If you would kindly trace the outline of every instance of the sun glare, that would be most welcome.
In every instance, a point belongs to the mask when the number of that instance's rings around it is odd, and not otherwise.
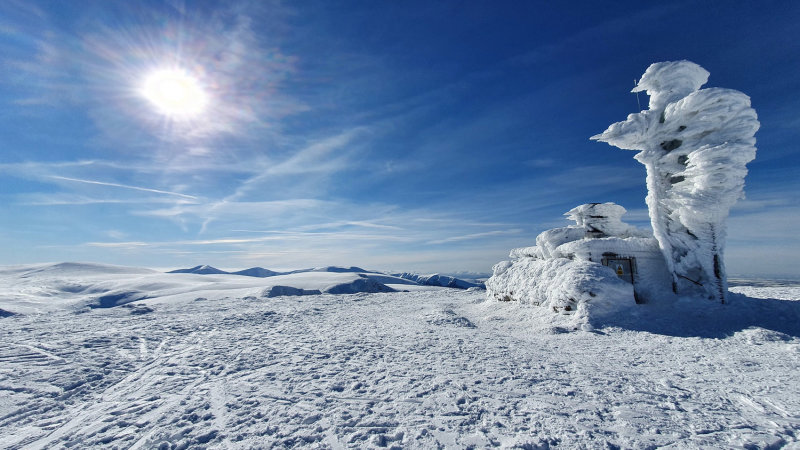
[[[207,96],[198,80],[182,70],[172,69],[168,70],[159,70],[151,73],[145,80],[142,90],[142,95],[155,106],[159,112],[171,118],[188,118],[200,114],[204,109],[207,103]]]

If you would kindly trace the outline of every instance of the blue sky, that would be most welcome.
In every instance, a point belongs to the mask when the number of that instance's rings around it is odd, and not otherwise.
[[[75,260],[166,268],[205,264],[226,268],[258,266],[277,269],[330,265],[357,265],[384,270],[487,272],[514,247],[529,246],[544,229],[569,224],[561,215],[579,203],[613,201],[628,209],[627,221],[647,226],[645,170],[630,153],[587,139],[638,110],[633,84],[651,62],[681,59],[695,61],[711,73],[708,85],[746,92],[759,115],[758,152],[746,181],[746,198],[732,210],[726,259],[730,274],[800,277],[800,245],[796,229],[800,213],[797,148],[800,137],[800,2],[495,2],[365,1],[219,2],[27,1],[5,0],[0,7],[0,265]],[[167,117],[141,94],[148,74],[166,68],[182,70],[199,84],[209,99],[203,111],[190,117]]]

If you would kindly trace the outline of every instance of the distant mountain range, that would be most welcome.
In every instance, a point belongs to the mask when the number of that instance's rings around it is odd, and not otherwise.
[[[437,274],[423,275],[412,273],[399,273],[391,275],[410,280],[422,285],[448,287],[460,289],[466,289],[474,287],[483,288],[485,287],[483,283],[469,281],[450,276]]]
[[[280,275],[282,273],[258,267],[251,268],[235,272],[231,274],[246,276],[262,278]]]
[[[351,267],[347,268],[343,267],[333,266],[318,268],[301,269],[292,271],[282,272],[274,271],[260,267],[256,267],[234,272],[225,271],[208,265],[199,265],[191,268],[177,269],[166,273],[188,273],[208,275],[209,274],[223,274],[238,275],[262,278],[274,276],[310,272],[324,272],[347,273],[375,273],[358,267]]]
[[[379,274],[401,278],[415,284],[430,286],[437,286],[461,289],[478,288],[484,288],[484,284],[476,280],[466,280],[446,275],[435,274],[425,275],[409,272],[389,274],[368,270],[356,266],[348,267],[331,266],[316,268],[302,269],[284,272],[279,272],[259,267],[255,267],[234,272],[225,271],[208,265],[200,265],[190,268],[173,270],[166,273],[187,273],[205,275],[223,274],[228,275],[236,275],[263,278],[275,276],[311,272],[357,273],[374,274]]]
[[[213,267],[208,265],[199,265],[194,267],[186,269],[179,269],[168,272],[169,273],[182,273],[205,274],[230,274],[230,273]]]

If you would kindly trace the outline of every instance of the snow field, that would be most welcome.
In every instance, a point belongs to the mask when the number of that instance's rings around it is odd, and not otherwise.
[[[147,300],[123,307],[87,310],[58,309],[45,314],[17,315],[0,319],[0,448],[117,448],[390,447],[417,448],[488,446],[528,448],[643,448],[657,446],[729,448],[773,448],[796,445],[800,421],[800,321],[799,302],[770,299],[770,287],[738,287],[745,294],[759,293],[765,300],[733,294],[731,305],[710,305],[705,310],[687,302],[686,309],[640,305],[594,332],[569,330],[569,317],[522,304],[487,301],[484,293],[449,290],[365,294],[264,297],[225,296],[168,302]],[[780,287],[786,293],[800,294],[798,287]]]

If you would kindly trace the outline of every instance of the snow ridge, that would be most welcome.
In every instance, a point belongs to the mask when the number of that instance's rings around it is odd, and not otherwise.
[[[189,273],[205,275],[212,274],[223,274],[238,275],[261,278],[312,272],[346,273],[367,274],[369,278],[382,282],[392,284],[414,284],[426,286],[446,287],[460,289],[478,288],[483,290],[484,284],[478,281],[470,281],[452,276],[437,274],[422,275],[415,273],[407,272],[391,274],[367,270],[356,266],[346,267],[335,266],[301,269],[283,272],[278,272],[258,267],[251,268],[234,272],[228,272],[206,265],[199,265],[191,268],[174,270],[167,273]]]
[[[224,271],[208,265],[199,265],[194,267],[186,269],[176,269],[167,273],[182,273],[207,274],[229,274],[229,272]]]
[[[221,295],[238,295],[242,297],[267,298],[282,296],[395,292],[399,290],[426,290],[445,289],[433,284],[424,285],[411,280],[383,273],[365,271],[359,267],[344,267],[332,266],[281,273],[257,267],[231,273],[206,265],[164,273],[148,269],[75,263],[0,267],[0,284],[7,287],[0,300],[1,316],[47,312],[64,309],[78,311],[111,308],[133,304],[193,301],[197,298],[219,299]]]
[[[447,287],[461,289],[480,288],[480,289],[484,288],[484,284],[482,283],[468,281],[451,276],[438,274],[421,275],[416,273],[405,272],[393,274],[394,276],[413,281],[421,285]]]

